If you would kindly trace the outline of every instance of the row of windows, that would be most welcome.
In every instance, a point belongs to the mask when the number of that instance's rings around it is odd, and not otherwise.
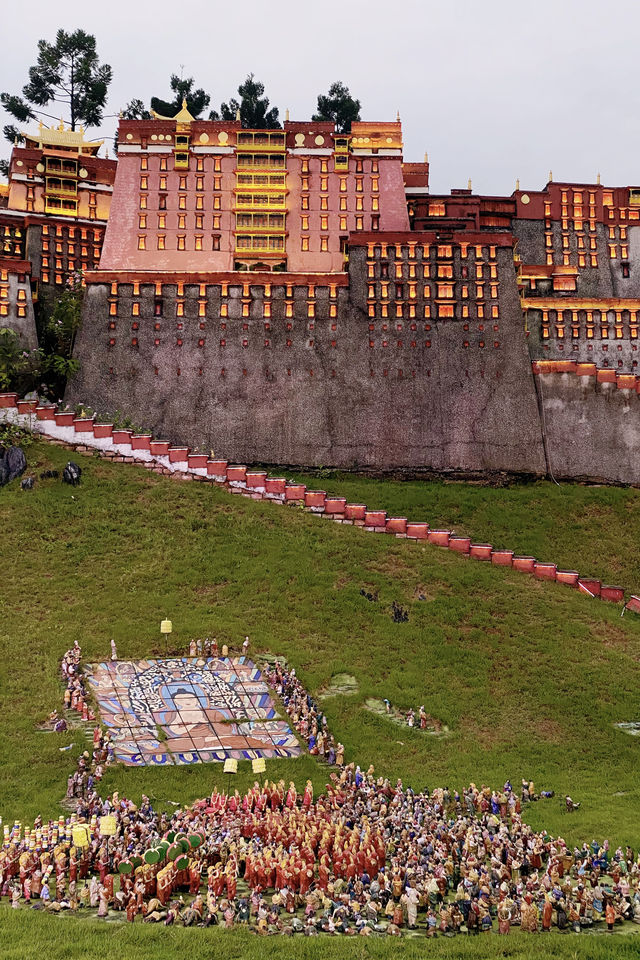
[[[92,235],[93,242],[98,243],[102,241],[103,233],[102,229],[91,229],[84,227],[66,226],[56,225],[54,230],[53,226],[45,223],[42,227],[42,236],[47,237],[55,235],[56,239],[66,236],[71,239],[78,238],[82,240],[90,240]]]
[[[205,249],[205,240],[204,235],[196,235],[193,237],[194,245],[193,249],[197,251],[201,251]],[[175,249],[183,251],[187,249],[187,237],[184,233],[176,236],[176,245]],[[167,238],[165,234],[158,234],[156,237],[156,249],[161,250],[168,249],[166,243]],[[220,250],[220,235],[216,234],[211,236],[211,246],[207,248],[214,251]],[[138,236],[138,250],[145,250],[150,249],[147,245],[147,236],[143,234]]]
[[[157,230],[163,230],[167,229],[167,214],[157,214]],[[177,217],[177,230],[187,230],[187,214],[179,214]],[[194,223],[195,229],[200,230],[204,229],[204,214],[195,214],[194,219]],[[139,229],[146,229],[149,227],[147,214],[139,214]],[[214,214],[212,218],[212,229],[216,230],[220,229],[221,219],[220,214]]]
[[[419,295],[417,283],[399,283],[391,284],[387,282],[381,282],[379,294],[375,284],[369,284],[368,291],[368,300],[396,298],[394,299],[405,299],[405,290],[409,299],[416,299]],[[487,284],[482,283],[474,285],[476,299],[485,300],[487,288],[491,299],[498,299],[498,284]],[[455,283],[435,283],[435,296],[439,299],[455,299]],[[459,290],[459,299],[469,299],[470,287],[464,283]],[[428,299],[432,297],[431,285],[425,285],[422,289],[422,297]]]
[[[436,277],[443,280],[454,279],[454,264],[434,263],[427,260],[417,264],[400,261],[391,264],[384,261],[379,261],[379,277],[383,280],[393,277],[402,280],[407,272],[409,279],[428,279]],[[489,264],[475,263],[474,268],[471,273],[478,280],[498,280],[498,265],[494,263]],[[377,277],[375,260],[368,263],[368,278],[373,280]],[[459,272],[461,279],[465,280],[470,278],[470,268],[466,265],[461,265]]]
[[[456,304],[440,303],[432,306],[431,304],[417,305],[413,303],[401,303],[389,304],[384,302],[375,304],[371,302],[368,306],[368,318],[388,318],[391,314],[398,318],[403,317],[414,318],[420,316],[426,318],[434,317],[447,319],[456,317]],[[487,317],[494,319],[499,319],[499,307],[495,305],[489,306],[481,303],[473,304],[476,318],[481,319]],[[470,308],[468,304],[461,304],[458,314],[463,318],[471,318]]]

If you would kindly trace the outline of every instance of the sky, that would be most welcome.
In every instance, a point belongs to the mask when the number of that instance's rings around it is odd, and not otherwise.
[[[362,120],[393,120],[399,111],[403,125],[405,161],[420,161],[428,150],[432,192],[446,193],[472,180],[474,193],[510,194],[518,177],[522,189],[541,189],[552,170],[555,181],[595,182],[598,171],[610,186],[640,183],[639,59],[640,3],[636,0],[540,0],[527,4],[514,0],[336,0],[241,0],[179,0],[111,0],[104,4],[54,4],[47,0],[32,0],[3,25],[15,24],[0,60],[0,91],[19,93],[37,56],[38,39],[54,40],[57,29],[83,29],[95,35],[100,59],[112,66],[114,74],[102,128],[90,135],[113,137],[119,109],[135,96],[148,104],[151,95],[169,99],[169,74],[182,71],[210,94],[212,106],[230,98],[250,71],[265,85],[269,100],[296,121],[312,117],[318,96],[340,79],[360,101]],[[0,109],[0,125],[13,120]],[[2,143],[0,155],[8,157],[10,146]]]

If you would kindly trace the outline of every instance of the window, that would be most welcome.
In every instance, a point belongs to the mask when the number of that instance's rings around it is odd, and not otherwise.
[[[196,195],[196,200],[195,209],[198,210],[203,210],[204,208],[204,197],[200,195],[198,195],[197,197]]]
[[[140,177],[140,190],[144,191],[148,190],[148,176],[145,175]]]
[[[218,196],[214,196],[214,200],[213,207],[216,211],[221,209],[221,197],[217,195]]]
[[[201,235],[196,235],[195,238],[195,250],[200,251],[203,249],[203,236]]]
[[[372,215],[371,220],[371,227],[372,231],[378,231],[380,227],[380,218],[378,214]]]
[[[195,223],[196,229],[203,229],[204,223],[204,218],[203,214],[196,214],[195,217]]]
[[[309,217],[310,216],[306,215],[301,217],[301,229],[304,230],[308,230],[309,228]]]
[[[221,158],[219,157],[215,157],[214,160],[214,172],[216,173],[220,173],[221,171]]]
[[[160,160],[160,171],[167,171],[167,158],[163,156]]]
[[[196,157],[196,171],[199,172],[203,172],[204,170],[204,158],[200,157]]]
[[[328,246],[328,239],[330,239],[326,236],[321,236],[321,246],[320,248],[322,252],[324,252],[328,251],[329,247]]]
[[[347,217],[341,215],[340,220],[340,225],[339,229],[342,231],[346,231],[348,229],[347,224]]]
[[[342,211],[346,211],[348,209],[347,204],[347,198],[345,197],[340,197],[339,209]]]
[[[371,198],[372,208],[373,211],[378,211],[379,209],[379,197],[375,196]]]
[[[325,231],[328,230],[328,216],[323,215],[320,219],[321,219],[321,230]]]
[[[178,209],[183,210],[187,210],[187,197],[183,194],[179,194],[178,201]]]
[[[158,217],[158,228],[161,229],[165,229],[166,227],[166,214],[159,214]]]
[[[215,175],[214,180],[214,190],[218,191],[221,190],[221,177]]]
[[[146,156],[142,156],[140,162],[140,170],[143,171],[147,171],[148,169],[148,159]]]
[[[364,208],[363,202],[364,198],[362,197],[356,197],[356,210],[361,212]]]
[[[361,231],[364,229],[363,224],[363,217],[361,216],[356,216],[355,220],[356,222],[356,229],[357,231]]]
[[[345,177],[341,177],[340,180],[340,192],[346,192],[347,190],[347,178]]]
[[[167,190],[167,177],[165,176],[160,176],[159,181],[159,190],[164,191],[162,190]]]
[[[138,249],[141,250],[145,250],[146,248],[146,237],[143,235],[139,235],[138,238]]]
[[[212,236],[212,249],[215,250],[220,250],[220,235],[216,234],[215,234],[213,235]]]
[[[197,177],[196,178],[196,190],[199,191],[203,191],[204,189],[204,177],[199,176]]]
[[[321,159],[321,173],[327,173],[328,171],[328,161],[325,159]]]
[[[321,177],[320,184],[320,189],[324,191],[328,191],[328,178],[326,177]]]
[[[178,216],[178,228],[179,230],[186,229],[186,215],[182,214],[181,214],[179,215]]]
[[[309,196],[305,194],[301,196],[301,209],[305,210],[309,210]]]
[[[177,235],[177,250],[186,250],[186,235]]]
[[[158,210],[167,210],[167,194],[159,194],[158,201]]]
[[[328,197],[326,196],[321,196],[320,199],[320,209],[323,210],[328,210]]]
[[[304,251],[308,251],[309,249],[309,237],[305,236],[301,237],[301,250]]]
[[[437,274],[438,278],[447,278],[449,279],[453,277],[453,265],[449,264],[438,264],[437,270]]]
[[[140,209],[147,209],[147,199],[146,195],[140,195],[140,199],[139,206]]]
[[[359,193],[363,192],[363,177],[356,177],[355,180],[356,188],[356,192],[360,192]]]
[[[182,190],[187,190],[187,177],[185,176],[180,176],[179,179],[179,189]]]
[[[157,250],[166,250],[166,235],[157,235]]]
[[[441,318],[454,318],[454,304],[438,304],[438,316]]]
[[[142,214],[140,215],[139,216],[139,229],[146,229],[147,225],[147,221],[146,214]]]

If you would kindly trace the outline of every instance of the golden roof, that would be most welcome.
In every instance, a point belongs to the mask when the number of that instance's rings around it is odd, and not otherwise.
[[[40,121],[38,133],[36,135],[21,131],[27,146],[35,146],[40,149],[44,149],[48,147],[71,150],[81,153],[85,153],[95,155],[103,144],[104,140],[97,140],[87,141],[84,137],[84,127],[80,126],[77,130],[72,130],[70,127],[66,128],[62,120],[59,126],[48,128]]]
[[[187,103],[185,98],[183,98],[182,107],[178,113],[173,117],[166,117],[159,114],[151,109],[151,113],[154,118],[160,120],[175,121],[178,123],[189,124],[196,119],[192,116],[187,108]]]

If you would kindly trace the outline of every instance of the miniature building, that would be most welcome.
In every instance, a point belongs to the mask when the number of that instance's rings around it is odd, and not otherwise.
[[[86,141],[83,130],[75,131],[63,127],[48,128],[40,124],[37,134],[24,133],[24,143],[13,148],[10,164],[9,182],[0,192],[0,324],[18,329],[26,346],[36,347],[33,304],[41,296],[53,298],[72,273],[93,269],[99,263],[105,227],[109,213],[116,162],[97,157],[103,141]]]
[[[640,188],[550,182],[540,191],[515,190],[508,196],[480,196],[469,185],[443,196],[429,193],[429,163],[403,162],[401,121],[353,124],[349,134],[338,133],[330,123],[286,121],[281,130],[247,130],[236,122],[195,120],[184,106],[175,117],[120,121],[118,163],[107,168],[77,139],[65,154],[56,148],[49,130],[13,153],[10,191],[0,195],[0,218],[17,273],[12,287],[1,273],[0,298],[23,308],[29,275],[53,285],[71,269],[83,269],[87,286],[84,321],[76,346],[81,367],[66,396],[105,411],[121,409],[167,439],[208,444],[246,462],[536,475],[585,476],[640,483],[637,358],[640,317]],[[113,194],[101,253],[91,222],[103,224],[112,181]],[[541,377],[555,369],[579,374],[552,385]],[[591,391],[578,377],[601,370]]]

